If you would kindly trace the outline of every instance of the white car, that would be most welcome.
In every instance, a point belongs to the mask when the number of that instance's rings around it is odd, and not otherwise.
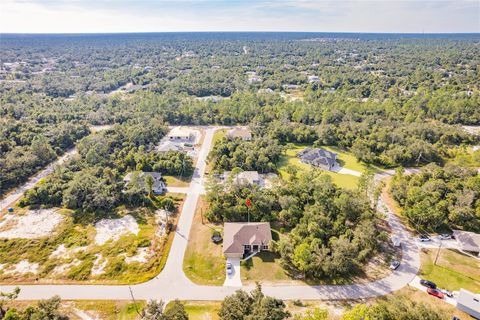
[[[442,234],[439,236],[440,240],[447,240],[452,239],[452,235],[450,234]]]
[[[229,275],[233,273],[233,268],[231,263],[227,262],[226,265],[227,274],[229,274]]]
[[[400,266],[400,262],[396,260],[395,260],[391,262],[390,267],[391,270],[395,270]]]
[[[431,238],[429,236],[425,235],[420,235],[419,237],[419,241],[422,242],[427,242],[431,241]]]

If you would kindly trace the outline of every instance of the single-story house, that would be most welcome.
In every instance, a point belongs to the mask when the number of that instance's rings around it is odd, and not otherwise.
[[[168,139],[172,141],[184,141],[182,142],[188,141],[192,141],[195,137],[195,135],[193,131],[187,128],[183,127],[175,127],[170,131],[168,135]]]
[[[457,298],[456,308],[464,312],[477,319],[480,319],[480,296],[464,289],[460,289],[459,294]]]
[[[312,76],[308,76],[308,82],[311,83],[320,82],[320,81],[319,77],[315,75],[310,75]]]
[[[454,230],[453,235],[457,242],[459,247],[461,250],[478,254],[480,257],[480,234],[479,234],[472,232],[458,230]]]
[[[235,176],[237,177],[233,177],[233,182],[239,184],[247,184],[256,185],[260,186],[262,184],[262,180],[260,174],[256,171],[242,171]],[[231,174],[231,171],[226,171],[221,178],[222,180],[227,181]]]
[[[158,172],[146,172],[136,171],[134,172],[129,172],[123,179],[126,185],[132,182],[132,180],[136,179],[139,186],[145,189],[145,192],[148,192],[146,182],[146,177],[150,175],[153,179],[153,183],[152,190],[154,194],[163,194],[166,190],[166,186],[162,178],[162,174]]]
[[[325,170],[331,170],[337,165],[336,158],[337,157],[336,153],[320,148],[306,148],[298,153],[297,155],[301,160],[301,162],[315,166],[321,168]]]
[[[241,258],[246,254],[256,252],[269,250],[269,245],[272,239],[270,224],[271,223],[265,222],[255,223],[224,223],[223,249],[223,253],[226,258]]]
[[[250,141],[252,138],[252,134],[250,130],[246,127],[240,127],[238,128],[234,128],[228,131],[227,136],[229,139],[239,138],[246,141]]]

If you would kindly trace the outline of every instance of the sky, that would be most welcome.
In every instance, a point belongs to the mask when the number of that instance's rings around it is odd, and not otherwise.
[[[374,1],[350,0],[175,0],[0,0],[0,33],[75,33],[148,32],[207,31],[293,31],[326,32],[435,33],[447,33],[480,32],[480,0],[430,0],[426,1],[410,0],[378,0]]]

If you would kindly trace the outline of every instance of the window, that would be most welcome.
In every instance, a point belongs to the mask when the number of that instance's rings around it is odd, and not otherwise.
[[[268,250],[268,245],[262,245],[261,249],[264,250]]]
[[[249,245],[244,245],[244,249],[247,251],[250,251],[251,250],[251,246]]]

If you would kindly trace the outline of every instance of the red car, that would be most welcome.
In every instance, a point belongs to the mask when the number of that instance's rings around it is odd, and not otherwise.
[[[442,299],[444,298],[444,294],[440,291],[436,289],[428,288],[427,291],[427,293],[438,298]]]

